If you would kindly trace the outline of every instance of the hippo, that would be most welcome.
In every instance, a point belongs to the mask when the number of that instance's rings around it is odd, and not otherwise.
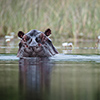
[[[24,32],[20,31],[18,32],[18,36],[21,40],[19,43],[19,47],[17,55],[17,57],[21,58],[22,57],[50,57],[56,55],[54,54],[58,54],[58,53],[57,49],[53,46],[51,39],[48,37],[51,33],[51,29],[47,28],[49,29],[45,30],[45,32],[41,32],[41,31],[35,29],[30,31],[29,32],[25,34]]]

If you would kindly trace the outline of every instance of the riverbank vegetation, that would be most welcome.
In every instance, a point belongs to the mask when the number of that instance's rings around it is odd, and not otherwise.
[[[98,0],[56,0],[1,0],[0,3],[0,36],[3,36],[8,35],[12,32],[15,32],[16,36],[19,30],[21,30],[25,32],[27,32],[32,29],[37,29],[41,31],[43,31],[47,28],[51,28],[52,32],[51,38],[55,40],[56,41],[64,41],[70,38],[75,39],[79,38],[88,39],[93,39],[97,38],[98,35],[100,35],[100,20],[99,22],[100,16],[100,1]]]

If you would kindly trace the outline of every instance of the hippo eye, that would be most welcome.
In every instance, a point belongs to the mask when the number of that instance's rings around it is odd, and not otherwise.
[[[26,40],[27,42],[30,38],[31,37],[27,36]]]
[[[41,39],[37,37],[35,40],[39,43],[40,41],[41,43]]]
[[[29,44],[32,42],[32,39],[30,39]]]

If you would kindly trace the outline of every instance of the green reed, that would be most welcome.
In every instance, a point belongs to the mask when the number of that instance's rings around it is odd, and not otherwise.
[[[16,36],[19,30],[21,30],[25,32],[27,32],[32,29],[37,29],[41,31],[43,31],[48,28],[51,28],[52,32],[51,38],[55,40],[56,41],[66,41],[70,38],[75,39],[83,38],[84,39],[95,39],[99,34],[100,36],[100,25],[99,21],[100,15],[100,1],[98,0],[56,0],[1,0],[0,3],[0,35],[3,36],[9,34],[11,33],[9,32],[15,32]]]

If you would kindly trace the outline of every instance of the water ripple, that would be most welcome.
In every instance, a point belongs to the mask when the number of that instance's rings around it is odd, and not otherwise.
[[[52,60],[57,61],[73,61],[77,62],[86,61],[94,61],[98,63],[100,63],[100,55],[68,55],[62,54],[58,54],[53,57],[51,57]]]
[[[19,60],[19,58],[15,55],[8,55],[0,54],[0,60]]]
[[[71,61],[78,62],[89,61],[93,61],[99,63],[100,63],[100,55],[68,55],[62,54],[58,54],[52,57],[50,57],[50,60],[55,61]],[[5,60],[19,60],[19,58],[15,55],[6,55],[0,54],[0,61]],[[31,59],[29,56],[27,59]],[[24,56],[24,58],[25,58],[25,57]]]

